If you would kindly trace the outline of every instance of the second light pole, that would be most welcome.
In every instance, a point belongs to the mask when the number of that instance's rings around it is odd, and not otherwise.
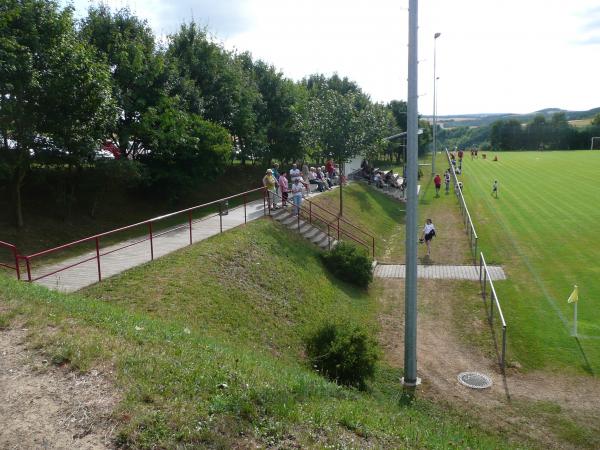
[[[436,75],[436,44],[437,40],[442,34],[438,32],[434,34],[434,65],[433,76],[434,80],[433,93],[433,139],[432,162],[432,175],[435,175],[435,162],[437,151],[437,146],[436,135],[437,129],[436,116],[437,112],[436,93],[437,78]]]

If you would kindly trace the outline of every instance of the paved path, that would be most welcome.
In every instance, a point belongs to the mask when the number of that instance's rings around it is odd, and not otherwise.
[[[98,267],[95,250],[51,265],[33,269],[32,277],[36,278],[87,259],[88,261],[47,277],[41,279],[35,282],[51,289],[64,292],[72,292],[98,282]],[[151,260],[150,240],[145,240],[136,244],[141,238],[136,238],[106,247],[101,248],[101,274],[104,279]],[[181,226],[162,232],[152,240],[154,259],[190,245],[190,232],[186,223]],[[220,215],[215,215],[193,222],[192,229],[192,243],[197,242],[220,233]],[[223,232],[245,223],[244,218],[244,206],[229,209],[229,214],[222,217]],[[263,199],[246,204],[247,222],[264,216]],[[128,247],[118,251],[114,251],[123,247]]]
[[[51,265],[33,266],[32,278],[44,277],[34,282],[52,289],[63,292],[73,292],[98,282],[98,264],[95,251],[91,251],[72,258],[67,259]],[[139,241],[145,237],[139,237],[101,248],[100,268],[102,280],[129,269],[151,261],[151,249],[149,240]],[[190,245],[190,235],[188,223],[165,231],[159,231],[152,241],[153,255],[155,259]],[[265,215],[263,200],[262,199],[246,204],[246,217],[243,206],[230,209],[228,214],[222,217],[222,230],[226,231],[248,222],[255,220]],[[192,222],[192,244],[215,235],[221,232],[220,218],[218,214]],[[320,194],[318,191],[310,194],[311,199]],[[51,273],[69,266],[73,266],[54,274]],[[39,261],[43,264],[43,259]]]
[[[417,277],[427,279],[445,279],[468,280],[479,280],[479,266],[472,266],[462,265],[458,266],[444,265],[417,265]],[[381,278],[405,278],[405,265],[379,264],[375,267],[374,276]],[[488,266],[489,273],[493,280],[505,280],[506,276],[501,266]]]

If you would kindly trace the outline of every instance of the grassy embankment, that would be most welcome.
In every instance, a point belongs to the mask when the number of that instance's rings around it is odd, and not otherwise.
[[[510,280],[495,284],[509,325],[509,346],[512,357],[516,359],[527,369],[547,369],[565,372],[599,374],[600,370],[600,291],[598,258],[600,228],[595,225],[600,219],[598,204],[600,192],[597,176],[600,166],[600,152],[570,151],[566,152],[525,152],[497,153],[499,161],[493,162],[491,153],[486,160],[465,158],[464,171],[465,196],[480,238],[480,244],[489,262],[503,264]],[[566,302],[575,284],[579,285],[578,340],[571,336],[573,321],[573,305]],[[499,198],[491,197],[491,185],[496,178],[499,182]]]
[[[357,182],[344,187],[344,207],[343,216],[354,224],[376,236],[376,259],[381,262],[403,263],[405,258],[405,213],[406,205],[388,196],[371,186]],[[445,195],[443,184],[439,197],[435,197],[435,189],[430,172],[427,167],[422,167],[424,174],[420,181],[418,233],[420,234],[426,218],[432,218],[437,230],[437,236],[434,241],[432,259],[424,258],[426,249],[424,245],[418,249],[421,262],[440,264],[468,264],[472,262],[466,241],[459,232],[456,240],[456,231],[463,231],[463,226],[456,210],[456,199],[452,193]],[[314,202],[332,211],[339,212],[339,191],[335,190],[315,198]],[[436,161],[442,174],[445,169],[441,155]],[[348,231],[353,229],[347,226]]]
[[[119,425],[119,441],[138,447],[212,446],[228,448],[238,445],[322,446],[444,448],[452,445],[475,448],[507,448],[507,444],[499,436],[484,433],[471,418],[420,399],[408,406],[401,406],[398,381],[400,371],[381,363],[366,393],[344,388],[325,380],[305,365],[301,343],[304,332],[328,317],[357,322],[376,330],[377,326],[377,286],[367,293],[335,280],[324,271],[316,248],[268,219],[251,223],[140,267],[74,295],[63,295],[0,277],[1,323],[27,325],[34,344],[43,348],[55,362],[68,361],[76,371],[109,364],[115,369],[115,384],[125,393],[115,417]]]

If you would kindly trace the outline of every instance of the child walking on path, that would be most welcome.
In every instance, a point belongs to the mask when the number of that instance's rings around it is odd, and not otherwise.
[[[431,219],[427,219],[422,233],[421,242],[425,242],[427,246],[427,256],[430,256],[431,252],[431,241],[436,234],[434,226]]]

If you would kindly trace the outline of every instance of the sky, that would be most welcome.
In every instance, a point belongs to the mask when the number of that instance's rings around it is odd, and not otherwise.
[[[586,110],[600,106],[600,57],[600,2],[592,0],[420,0],[419,5],[419,36],[418,40],[419,74],[419,114],[430,115],[433,109],[433,91],[434,33],[442,33],[436,41],[437,115],[490,113],[526,113],[550,107],[571,110]],[[408,0],[104,0],[113,8],[128,7],[138,16],[147,20],[156,35],[163,38],[177,31],[181,23],[193,20],[208,27],[209,32],[228,49],[246,51],[280,69],[287,77],[298,80],[313,73],[338,74],[357,82],[373,101],[384,102],[407,98]],[[82,15],[95,0],[72,0],[78,15]]]

